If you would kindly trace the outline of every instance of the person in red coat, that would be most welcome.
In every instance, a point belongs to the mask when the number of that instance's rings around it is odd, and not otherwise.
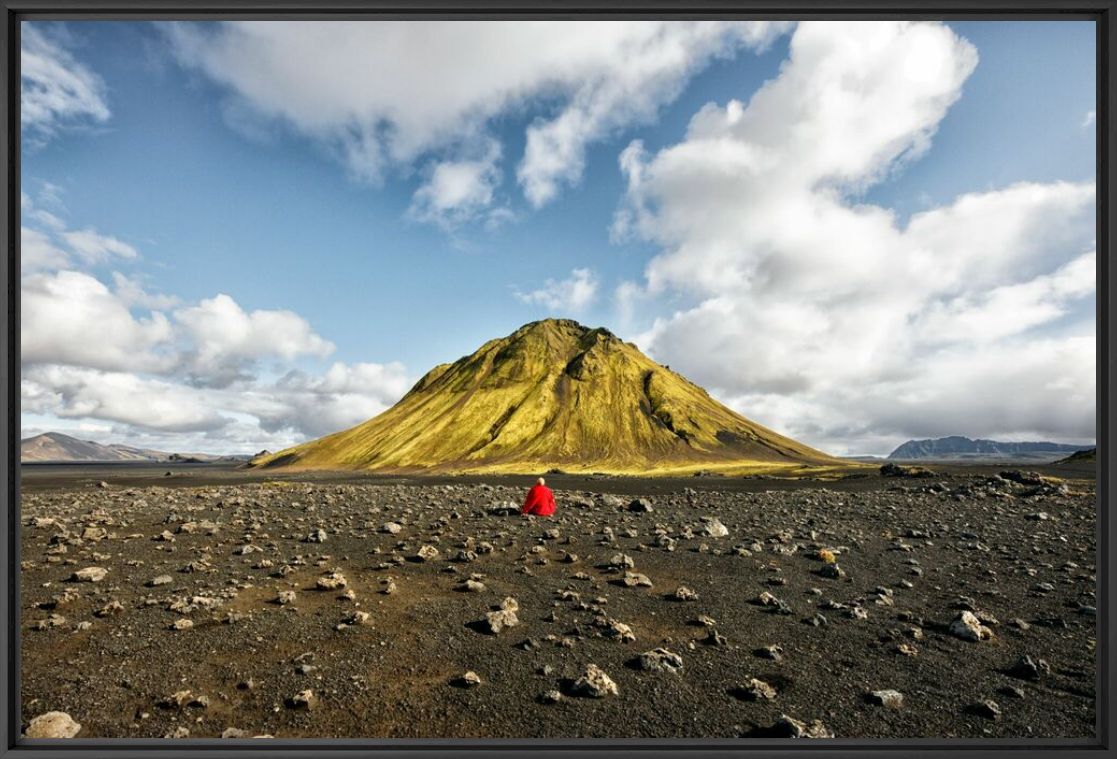
[[[549,516],[553,514],[556,508],[556,504],[553,491],[545,486],[545,480],[541,477],[528,493],[521,511],[523,515]]]

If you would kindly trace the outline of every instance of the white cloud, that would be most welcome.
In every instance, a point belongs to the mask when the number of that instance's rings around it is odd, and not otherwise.
[[[322,376],[314,376],[298,371],[289,372],[264,394],[252,397],[248,404],[260,422],[261,429],[270,432],[284,431],[302,436],[315,437],[346,429],[375,416],[385,410],[406,393],[412,383],[402,364],[395,362],[387,364],[359,363],[351,366],[336,361]]]
[[[515,291],[515,297],[525,304],[541,306],[556,314],[576,313],[587,307],[595,299],[599,285],[598,276],[589,268],[577,268],[572,270],[570,278],[562,280],[547,279],[541,288],[525,292]]]
[[[132,373],[105,371],[83,367],[47,365],[25,367],[21,384],[23,408],[34,413],[50,413],[62,418],[95,419],[123,423],[136,427],[166,431],[193,431],[218,429],[228,422],[220,415],[205,394],[187,386],[159,379],[142,378]]]
[[[139,254],[134,247],[114,237],[101,234],[92,228],[78,231],[62,231],[60,235],[75,254],[84,260],[87,264],[91,264],[105,261],[111,258],[132,259],[137,258]]]
[[[307,321],[294,312],[282,310],[255,310],[248,313],[228,295],[220,294],[196,305],[176,310],[173,317],[182,330],[189,346],[183,356],[187,369],[197,381],[227,384],[242,377],[247,369],[258,359],[273,357],[284,360],[291,360],[301,356],[325,357],[334,351],[335,346],[314,332]]]
[[[21,333],[22,409],[25,429],[89,429],[98,440],[183,452],[248,453],[267,447],[274,449],[356,424],[384,410],[407,391],[410,381],[402,364],[334,363],[320,374],[290,366],[295,360],[326,358],[335,346],[315,332],[306,319],[290,310],[245,309],[226,293],[185,306],[173,295],[149,292],[142,276],[111,272],[112,288],[93,275],[70,267],[92,266],[111,257],[136,261],[140,254],[131,246],[96,232],[69,233],[59,217],[44,218],[29,198],[23,197],[23,217],[46,228],[22,227]]]
[[[436,162],[429,167],[428,175],[423,185],[415,192],[409,212],[412,217],[422,221],[436,222],[445,228],[451,228],[476,216],[492,205],[494,193],[502,178],[498,163],[501,153],[500,144],[494,140],[488,140],[481,155],[475,159],[449,160]]]
[[[648,265],[642,294],[630,287],[619,293],[621,310],[672,300],[682,306],[671,316],[658,318],[638,341],[656,356],[720,393],[747,415],[839,453],[931,434],[1092,436],[1094,359],[1083,347],[1094,338],[1088,302],[1094,291],[1094,184],[1023,184],[959,197],[949,205],[917,214],[902,226],[890,209],[856,202],[856,194],[928,149],[935,130],[977,62],[975,49],[942,24],[885,22],[801,23],[792,39],[790,60],[748,101],[706,106],[694,116],[684,140],[651,156],[636,142],[620,155],[629,190],[614,224],[614,236],[648,239],[662,248]],[[1011,399],[990,388],[1011,388]]]
[[[357,178],[378,182],[391,167],[405,171],[424,156],[435,156],[433,174],[416,197],[417,216],[441,222],[448,210],[475,212],[492,201],[496,156],[487,161],[468,154],[472,146],[485,136],[491,119],[532,106],[544,106],[553,116],[538,119],[528,130],[526,150],[517,175],[530,202],[541,206],[562,187],[580,179],[586,145],[632,125],[650,120],[659,108],[676,97],[687,79],[716,56],[728,55],[742,47],[761,49],[790,25],[772,22],[614,21],[395,21],[391,22],[232,22],[204,26],[179,22],[163,25],[179,60],[227,88],[235,104],[229,110],[259,133],[259,120],[274,119],[327,146]]]
[[[1086,114],[1081,124],[1083,128],[1088,128],[1095,125],[1096,121],[1096,110],[1089,110]]]
[[[130,277],[119,272],[112,272],[113,288],[117,298],[126,306],[130,308],[136,307],[149,310],[160,311],[169,309],[179,304],[179,298],[170,295],[149,293],[139,277]]]
[[[62,420],[94,420],[116,424],[115,437],[130,444],[163,446],[163,450],[252,453],[262,447],[279,447],[353,426],[383,411],[405,393],[411,383],[400,363],[347,365],[336,361],[321,377],[295,370],[273,382],[257,381],[235,389],[191,386],[171,377],[146,377],[130,372],[104,371],[85,367],[37,365],[24,369],[21,387],[22,409],[25,414],[51,415]],[[204,433],[205,437],[184,437],[182,433]],[[113,437],[102,435],[99,442]]]
[[[98,279],[78,271],[61,271],[27,276],[22,279],[21,310],[21,353],[23,365],[42,364],[62,364],[107,370],[156,371],[169,369],[173,361],[158,350],[173,338],[171,321],[161,313],[154,313],[146,318],[138,318]]]
[[[74,59],[58,40],[39,30],[35,23],[24,22],[20,24],[21,46],[21,92],[20,113],[22,129],[40,139],[45,139],[64,127],[105,122],[111,115],[106,101],[104,82],[87,67]]]
[[[67,253],[54,244],[46,234],[26,226],[21,226],[20,259],[21,271],[25,273],[60,269],[69,264],[69,258]]]

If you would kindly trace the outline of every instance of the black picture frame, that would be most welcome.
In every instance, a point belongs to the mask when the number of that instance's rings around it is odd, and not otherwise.
[[[0,227],[7,246],[0,264],[3,388],[0,407],[7,431],[0,443],[0,465],[4,479],[0,548],[0,586],[3,590],[0,648],[5,652],[0,667],[0,757],[117,757],[121,756],[290,757],[384,757],[487,756],[578,757],[637,756],[648,759],[679,755],[703,759],[732,756],[769,757],[827,756],[928,757],[950,753],[962,757],[995,757],[1019,751],[1073,758],[1116,756],[1112,726],[1117,720],[1112,701],[1117,674],[1112,655],[1117,627],[1113,546],[1117,543],[1112,508],[1113,457],[1106,443],[1114,424],[1112,335],[1117,334],[1117,310],[1111,297],[1117,283],[1107,255],[1114,249],[1114,205],[1111,194],[1117,175],[1112,156],[1117,145],[1113,95],[1117,88],[1117,0],[0,0],[3,16],[0,38],[4,64],[1,124],[5,181],[0,189]],[[1089,19],[1097,24],[1097,354],[1097,597],[1097,732],[1094,740],[1030,739],[947,740],[641,739],[586,740],[322,739],[217,740],[79,739],[29,742],[21,738],[19,667],[20,468],[18,438],[20,426],[20,353],[19,222],[20,209],[19,24],[20,20],[269,18],[346,20],[375,18],[544,19],[706,19],[734,17],[799,20],[804,18],[977,20],[982,19]]]

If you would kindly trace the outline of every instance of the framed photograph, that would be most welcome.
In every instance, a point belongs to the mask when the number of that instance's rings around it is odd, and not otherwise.
[[[4,342],[6,405],[2,756],[227,756],[656,755],[1002,755],[1019,750],[1112,756],[1113,523],[1110,505],[1110,359],[1114,0],[908,3],[609,2],[219,2],[0,0],[5,10]]]

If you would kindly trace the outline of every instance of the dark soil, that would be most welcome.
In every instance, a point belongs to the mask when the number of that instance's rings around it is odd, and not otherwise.
[[[927,478],[856,477],[832,482],[710,478],[662,480],[550,476],[560,507],[553,520],[498,514],[500,503],[520,501],[532,478],[402,478],[260,473],[206,466],[124,466],[24,467],[22,508],[22,706],[24,723],[49,710],[65,711],[83,725],[79,737],[219,736],[229,727],[280,737],[730,737],[767,735],[781,715],[822,724],[837,737],[1086,737],[1095,732],[1095,508],[1092,468],[1039,470],[1065,481],[989,477],[997,469],[956,467]],[[575,694],[575,683],[592,663],[614,680],[619,694],[594,699]],[[950,635],[949,624],[966,608],[975,611],[994,636],[976,643]],[[518,601],[518,625],[490,635],[479,622],[508,596]],[[682,656],[681,673],[638,670],[638,654],[662,647]],[[605,566],[624,553],[654,587],[624,587],[624,573]],[[822,577],[818,549],[832,549],[844,578]],[[871,703],[868,692],[889,689],[904,694],[898,710]],[[775,698],[749,701],[744,687],[754,677],[775,688]],[[100,582],[70,582],[71,574],[89,566],[109,570]],[[347,580],[346,589],[316,589],[318,579],[337,569]],[[1036,679],[1022,678],[1014,666],[1026,654],[1040,667]],[[729,536],[708,536],[704,517],[717,517]],[[651,514],[627,510],[634,495],[648,496]],[[994,700],[1002,713],[994,720],[972,705]],[[312,690],[311,709],[293,708],[292,696]],[[337,628],[357,610],[369,613],[368,623]],[[486,587],[481,593],[458,590],[472,574]],[[629,626],[636,641],[616,639],[614,622]],[[192,693],[182,706],[159,703],[182,690]],[[756,653],[772,644],[783,648],[780,662]],[[439,549],[432,561],[415,560],[424,544]],[[680,585],[697,593],[697,601],[674,600]],[[457,678],[475,671],[482,684],[466,688]],[[753,603],[765,591],[786,609]],[[553,689],[564,695],[553,705],[539,700]],[[289,605],[274,601],[286,589],[296,593]],[[382,531],[388,521],[402,525],[397,535]],[[321,527],[325,542],[306,542]],[[169,584],[147,585],[164,574]]]

